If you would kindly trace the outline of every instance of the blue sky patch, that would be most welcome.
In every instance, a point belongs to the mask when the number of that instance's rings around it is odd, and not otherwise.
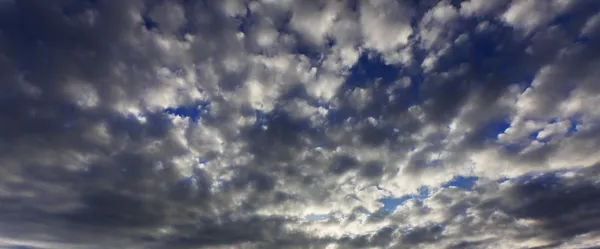
[[[569,130],[568,128],[566,136],[570,136],[578,132],[577,126],[582,123],[579,120],[571,118],[570,121],[571,122],[570,125]]]
[[[398,206],[403,204],[408,200],[416,198],[416,196],[414,195],[405,195],[400,197],[394,198],[383,198],[378,201],[384,204],[384,206],[380,209],[383,211],[389,212],[393,212],[397,207]]]
[[[471,190],[474,186],[479,178],[480,177],[472,176],[464,176],[458,175],[453,178],[453,179],[442,185],[443,188],[452,187],[457,187],[462,188],[467,190]]]
[[[186,106],[171,107],[165,108],[164,112],[169,114],[188,118],[192,121],[198,121],[201,117],[205,117],[210,111],[210,102],[198,102],[198,103]]]
[[[146,15],[145,15],[143,16],[142,17],[142,24],[145,28],[149,30],[158,29],[159,27],[159,23],[153,20],[153,19]]]
[[[506,120],[499,120],[491,122],[486,126],[485,131],[485,139],[494,141],[498,139],[498,135],[502,134],[509,128],[511,124],[509,120],[505,119]]]
[[[383,84],[389,84],[395,82],[401,72],[401,68],[386,64],[381,55],[374,53],[369,53],[368,51],[362,53],[357,62],[351,69],[349,75],[346,80],[345,86],[349,88],[365,88],[372,87],[374,83],[378,80]]]
[[[384,208],[383,206],[378,212],[382,211],[383,212],[393,212],[398,206],[403,204],[407,201],[413,199],[422,199],[427,198],[430,194],[430,189],[426,186],[422,186],[417,189],[417,194],[412,194],[406,195],[399,197],[387,197],[379,199],[378,201],[384,204]]]

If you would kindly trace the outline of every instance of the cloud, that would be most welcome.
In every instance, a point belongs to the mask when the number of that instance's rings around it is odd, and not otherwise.
[[[591,247],[598,243],[598,162],[600,124],[598,74],[598,2],[552,0],[534,5],[527,1],[417,1],[149,1],[45,1],[0,1],[0,124],[0,245],[9,247],[38,248],[575,248]]]

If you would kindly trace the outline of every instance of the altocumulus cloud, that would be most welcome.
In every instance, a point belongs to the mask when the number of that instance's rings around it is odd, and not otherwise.
[[[0,245],[4,248],[326,248],[591,248],[600,245],[600,99],[600,2],[596,0],[428,0],[424,1],[384,0],[226,0],[222,1],[198,0],[5,0],[0,2]]]

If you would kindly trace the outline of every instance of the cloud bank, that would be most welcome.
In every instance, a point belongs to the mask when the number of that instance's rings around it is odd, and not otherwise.
[[[592,248],[600,244],[600,113],[596,106],[600,105],[600,2],[593,0],[466,0],[462,1],[328,0],[229,0],[225,1],[107,0],[0,0],[0,235],[0,246],[7,248],[319,248]]]

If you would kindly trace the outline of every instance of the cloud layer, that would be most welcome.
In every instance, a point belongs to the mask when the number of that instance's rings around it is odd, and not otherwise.
[[[463,1],[327,0],[302,1],[286,0],[169,1],[157,0],[105,1],[101,0],[0,0],[0,235],[0,247],[17,248],[445,248],[591,248],[600,244],[600,153],[600,72],[600,2],[593,0],[467,0]]]

